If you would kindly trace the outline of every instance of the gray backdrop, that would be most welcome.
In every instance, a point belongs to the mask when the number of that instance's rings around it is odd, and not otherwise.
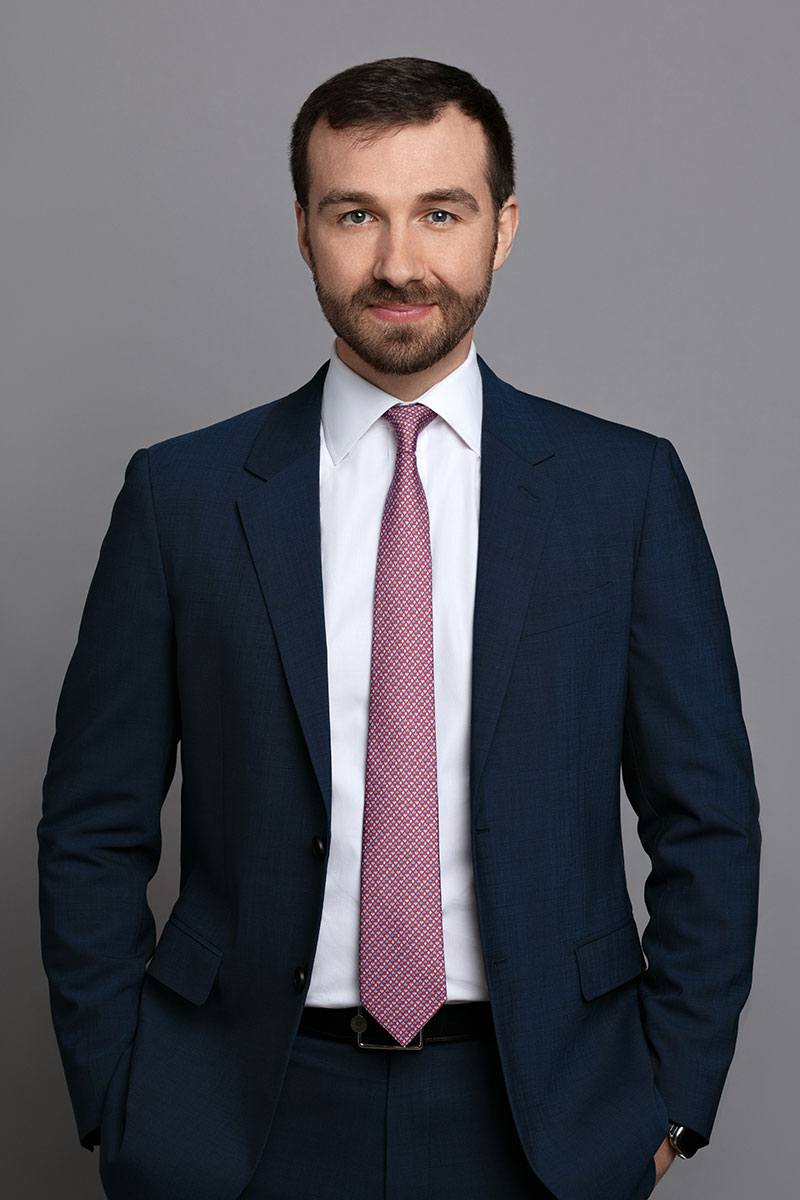
[[[2,990],[2,1186],[9,1199],[102,1197],[96,1158],[79,1147],[53,1035],[38,940],[35,831],[57,696],[123,468],[134,449],[271,400],[305,382],[327,356],[332,339],[296,245],[287,153],[290,122],[310,89],[351,63],[404,53],[439,59],[468,68],[498,94],[515,132],[522,225],[477,330],[478,348],[497,373],[520,388],[654,432],[673,440],[694,484],[726,594],[762,805],[763,849],[761,916],[755,978],[710,1146],[689,1163],[676,1161],[655,1191],[659,1197],[795,1200],[798,1175],[795,1120],[798,1077],[796,855],[797,623],[798,408],[796,390],[798,243],[798,7],[793,0],[554,0],[546,3],[407,0],[391,7],[356,0],[333,10],[319,0],[279,4],[245,0],[4,0],[0,9],[0,317],[3,736],[2,948],[8,982]],[[177,891],[176,780],[163,812],[164,855],[149,895],[160,927]],[[641,886],[648,867],[628,803],[623,801],[630,886],[642,928]]]

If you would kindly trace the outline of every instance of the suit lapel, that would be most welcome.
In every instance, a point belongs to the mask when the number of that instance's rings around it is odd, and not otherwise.
[[[531,600],[534,581],[556,497],[555,451],[529,399],[496,376],[483,359],[478,356],[483,382],[483,412],[481,448],[479,531],[473,632],[470,761],[470,789],[473,824],[479,819],[483,802],[480,782],[511,670],[526,609]]]
[[[238,496],[238,510],[328,818],[331,814],[331,767],[327,653],[321,561],[319,493],[320,414],[327,360],[303,387],[267,406],[265,420],[243,466],[259,481]],[[479,785],[502,702],[555,499],[554,450],[529,398],[498,378],[478,354],[483,386],[479,534],[474,621],[470,766],[470,785],[473,819],[478,817],[481,799]]]

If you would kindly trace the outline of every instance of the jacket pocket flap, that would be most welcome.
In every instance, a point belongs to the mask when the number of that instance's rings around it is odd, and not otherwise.
[[[222,951],[201,940],[171,917],[166,922],[152,957],[146,969],[149,974],[193,1004],[200,1005],[207,999],[220,966]]]
[[[641,946],[636,922],[631,918],[624,924],[604,934],[575,946],[582,994],[588,1000],[607,992],[641,974],[646,969],[646,962]]]

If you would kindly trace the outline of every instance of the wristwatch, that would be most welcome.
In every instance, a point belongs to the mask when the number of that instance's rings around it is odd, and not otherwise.
[[[668,1137],[670,1144],[678,1156],[685,1159],[691,1158],[698,1150],[708,1144],[707,1140],[701,1135],[683,1125],[671,1121],[669,1124]]]

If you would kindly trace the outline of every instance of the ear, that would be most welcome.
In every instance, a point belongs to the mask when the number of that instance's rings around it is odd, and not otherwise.
[[[501,209],[498,217],[497,244],[494,257],[493,270],[496,271],[504,262],[510,252],[519,222],[519,208],[516,196],[512,195],[506,201]]]
[[[301,255],[309,268],[311,268],[311,264],[306,214],[300,204],[296,199],[294,203],[295,214],[297,225],[297,235],[298,245]]]

